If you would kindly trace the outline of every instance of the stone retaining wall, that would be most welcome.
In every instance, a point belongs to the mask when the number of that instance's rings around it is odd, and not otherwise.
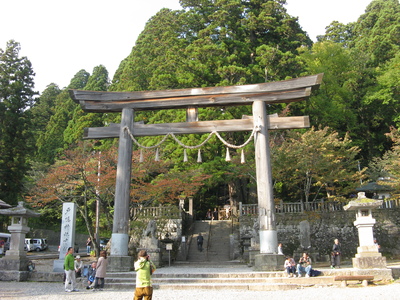
[[[324,260],[324,257],[330,253],[335,238],[339,239],[342,245],[343,258],[350,258],[355,256],[359,244],[358,237],[358,231],[353,223],[355,220],[355,212],[347,211],[338,211],[326,213],[316,212],[294,213],[276,214],[276,220],[278,236],[278,242],[283,244],[283,249],[285,254],[291,255],[300,247],[299,236],[300,234],[299,225],[301,221],[307,220],[310,225],[310,234],[311,246],[319,255],[320,260]],[[377,219],[374,228],[374,235],[381,247],[383,254],[389,258],[398,258],[400,255],[400,245],[398,242],[400,239],[400,209],[381,209],[372,211],[373,218]],[[258,242],[258,225],[256,216],[241,216],[239,230],[242,241],[251,241],[252,243],[248,242],[249,247]]]

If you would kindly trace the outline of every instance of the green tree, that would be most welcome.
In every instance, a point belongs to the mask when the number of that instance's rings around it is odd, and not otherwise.
[[[381,173],[378,175],[388,177],[391,179],[388,181],[382,181],[382,184],[389,185],[395,189],[391,194],[391,197],[395,199],[399,198],[400,194],[400,133],[399,128],[391,127],[389,133],[387,133],[387,137],[391,139],[393,143],[392,148],[385,153],[382,158],[375,161],[375,166],[379,166]]]
[[[57,96],[62,92],[57,85],[51,82],[37,99],[35,105],[31,108],[32,118],[32,131],[34,135],[35,142],[41,134],[44,134],[45,129],[50,119],[55,113],[55,104]]]
[[[52,115],[48,123],[47,123],[45,131],[38,137],[36,145],[37,145],[37,161],[53,164],[55,162],[57,155],[61,153],[64,149],[68,148],[64,141],[64,132],[68,125],[68,123],[72,118],[74,110],[78,105],[71,100],[67,89],[83,89],[87,83],[90,74],[84,70],[80,70],[74,77],[67,88],[65,89],[56,97],[54,115]]]
[[[29,146],[31,120],[31,114],[29,109],[34,103],[34,97],[37,93],[34,90],[34,74],[31,63],[27,58],[19,56],[20,49],[20,44],[12,40],[8,42],[5,50],[0,49],[0,198],[10,204],[17,204],[17,200],[22,200],[23,179],[28,168],[27,157],[31,150]]]
[[[310,115],[311,124],[315,126],[327,126],[336,130],[343,137],[348,133],[354,145],[358,146],[361,150],[360,155],[366,162],[373,157],[381,155],[390,145],[384,135],[392,121],[394,112],[384,107],[378,102],[368,97],[375,88],[377,73],[375,69],[368,66],[368,54],[364,54],[355,48],[349,49],[331,41],[315,43],[311,50],[305,49],[301,56],[309,74],[324,73],[324,79],[319,90],[314,92],[310,100],[291,105],[292,111],[296,114]]]
[[[336,43],[340,43],[345,47],[347,47],[349,42],[353,41],[353,35],[354,27],[355,23],[352,23],[344,24],[337,21],[333,21],[326,29],[325,35],[323,35],[317,36],[317,41],[321,42],[326,41],[331,41]]]
[[[400,4],[398,0],[373,0],[368,6],[364,14],[360,16],[354,27],[354,35],[353,46],[363,52],[368,53],[371,57],[370,63],[374,66],[377,66],[391,59],[399,52],[400,20]]]
[[[332,132],[327,128],[317,130],[313,128],[304,133],[289,131],[288,136],[277,145],[272,147],[272,156],[273,178],[281,189],[276,195],[282,197],[289,196],[287,199],[291,202],[298,200],[305,203],[322,198],[337,200],[343,199],[348,193],[352,192],[359,183],[364,170],[360,173],[357,168],[358,163],[356,159],[359,149],[356,147],[351,146],[351,141],[347,136],[343,139],[340,138],[337,132]]]
[[[70,144],[75,143],[82,139],[84,128],[89,127],[100,127],[104,126],[103,118],[105,114],[95,113],[86,113],[77,105],[74,110],[72,118],[68,123],[67,127],[64,131],[64,142],[69,145]],[[109,82],[108,77],[108,72],[104,66],[101,65],[94,68],[92,74],[88,79],[88,81],[83,90],[100,91],[107,91],[108,86]]]
[[[184,11],[162,10],[147,23],[130,55],[122,62],[114,78],[110,91],[126,91],[233,85],[264,82],[267,70],[268,80],[278,80],[297,76],[303,69],[302,63],[296,58],[298,47],[312,45],[311,41],[298,23],[297,19],[288,15],[284,7],[285,1],[246,1],[228,0],[212,1],[208,0],[194,1],[180,1]],[[201,166],[197,164],[188,164],[179,166],[180,170],[195,170],[204,167],[203,172],[213,176],[207,182],[210,193],[221,188],[222,182],[228,178],[229,187],[240,186],[236,181],[235,174],[241,174],[235,165],[224,162],[226,148],[221,142],[207,144],[202,150],[204,162]],[[251,106],[199,109],[199,120],[240,119],[244,115],[251,115]],[[176,122],[185,121],[185,110],[152,112],[139,112],[135,117],[135,121],[143,121],[147,123]],[[177,146],[175,142],[167,141],[163,146],[164,158],[178,163],[183,157],[183,148]],[[247,135],[242,133],[222,133],[224,139],[233,144],[241,144]],[[188,135],[180,138],[185,145],[196,145],[207,137],[199,135]],[[147,137],[139,140],[142,144],[148,146],[157,144],[163,137]],[[271,112],[280,111],[282,106],[278,105],[270,108]],[[196,162],[197,151],[187,151]],[[233,188],[226,188],[234,194],[243,194]]]
[[[400,127],[400,87],[399,83],[400,73],[400,52],[395,55],[396,56],[385,64],[378,68],[377,84],[372,88],[366,98],[366,103],[378,103],[379,108],[389,117],[386,124],[388,129],[389,126],[387,124],[393,124],[397,127]]]

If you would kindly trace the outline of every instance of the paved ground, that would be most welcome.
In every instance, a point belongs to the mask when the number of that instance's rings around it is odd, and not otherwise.
[[[312,287],[299,290],[275,291],[246,291],[224,290],[154,290],[153,300],[174,300],[178,299],[203,300],[209,298],[243,300],[247,299],[274,300],[292,299],[301,300],[332,298],[343,300],[395,300],[399,299],[400,283],[394,283],[389,285],[360,287],[349,287],[345,288],[333,287],[316,288]],[[95,292],[84,290],[78,292],[68,293],[64,291],[62,283],[44,283],[22,282],[0,282],[0,299],[19,299],[68,300],[72,299],[95,300],[106,299],[131,300],[133,297],[133,291],[110,290],[104,289],[103,291]]]
[[[243,300],[247,299],[278,300],[290,299],[303,300],[333,298],[343,300],[377,300],[394,300],[400,299],[400,281],[395,281],[394,283],[378,285],[369,285],[368,287],[354,286],[350,286],[345,288],[337,287],[310,287],[296,290],[266,291],[209,290],[164,290],[162,289],[154,291],[153,299],[172,300],[182,299],[187,300],[203,300],[211,297],[226,300]],[[77,292],[69,293],[65,292],[63,283],[59,282],[8,282],[0,281],[0,299],[34,299],[59,300],[80,299],[87,300],[116,299],[118,300],[133,299],[133,291],[121,290],[111,290],[106,288],[102,291],[96,292],[89,290],[81,290]],[[172,266],[173,267],[160,268],[158,272],[163,273],[204,272],[204,268],[200,269],[192,269],[188,266],[184,267]],[[35,259],[37,271],[51,271],[53,259]],[[246,269],[243,265],[235,267],[227,268],[227,271],[243,271],[252,272],[250,268]],[[91,258],[85,257],[85,263],[90,262]]]

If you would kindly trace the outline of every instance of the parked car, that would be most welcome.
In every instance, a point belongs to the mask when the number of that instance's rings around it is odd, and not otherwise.
[[[32,239],[30,238],[25,238],[25,243],[26,251],[34,251],[36,247],[35,246]]]
[[[46,239],[38,238],[32,238],[31,240],[33,241],[34,247],[34,251],[42,251],[46,249],[47,249],[48,245],[47,246],[47,241]]]
[[[7,250],[9,250],[10,244],[11,234],[7,233],[0,233],[0,251],[3,253],[0,253],[4,255]]]

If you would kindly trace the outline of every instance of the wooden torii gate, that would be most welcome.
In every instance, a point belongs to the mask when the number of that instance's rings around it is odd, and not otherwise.
[[[129,227],[129,212],[132,150],[132,141],[126,127],[135,136],[145,136],[164,135],[168,133],[179,134],[208,133],[213,132],[250,131],[257,127],[254,137],[259,216],[260,255],[256,255],[255,264],[258,270],[280,270],[283,262],[283,255],[277,255],[277,234],[275,220],[273,191],[270,156],[268,129],[288,129],[309,127],[309,121],[308,116],[296,117],[272,117],[267,115],[266,104],[279,103],[287,103],[304,100],[310,97],[312,90],[318,88],[322,81],[323,74],[314,75],[284,81],[236,86],[183,89],[173,90],[130,92],[101,92],[77,90],[70,90],[70,96],[74,101],[79,103],[84,111],[91,112],[122,112],[121,123],[103,128],[86,128],[84,132],[84,139],[112,138],[119,137],[119,142],[117,172],[111,253],[109,268],[113,271],[126,271],[132,269],[132,257],[128,257]],[[234,105],[252,105],[253,117],[245,119],[208,121],[197,121],[197,107],[228,106]],[[134,123],[134,111],[170,109],[187,108],[187,120],[183,123],[148,124]]]

